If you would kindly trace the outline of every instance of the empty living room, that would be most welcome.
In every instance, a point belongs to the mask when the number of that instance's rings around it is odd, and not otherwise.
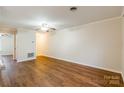
[[[123,6],[0,6],[0,87],[124,87],[124,26],[124,10]]]

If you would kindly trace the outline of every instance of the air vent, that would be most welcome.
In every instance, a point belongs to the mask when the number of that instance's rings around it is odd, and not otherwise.
[[[34,53],[28,53],[27,57],[30,58],[34,57]]]
[[[71,7],[70,10],[71,11],[73,12],[77,10],[77,7]]]

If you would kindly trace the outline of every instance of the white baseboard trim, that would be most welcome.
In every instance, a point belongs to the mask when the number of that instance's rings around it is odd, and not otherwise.
[[[112,69],[101,67],[96,66],[87,64],[81,64],[82,65],[88,66],[91,67],[100,69],[109,71],[117,73],[120,73],[121,75],[121,71],[119,71]],[[52,56],[46,55],[42,55],[40,56],[44,56],[57,59],[60,60],[67,61],[68,62],[80,64],[80,63],[78,62],[76,62],[72,60],[65,59]]]
[[[33,58],[30,58],[21,60],[17,60],[17,62],[23,62],[33,60],[37,59],[35,58],[37,57]]]
[[[124,75],[121,71],[121,75],[124,82]]]

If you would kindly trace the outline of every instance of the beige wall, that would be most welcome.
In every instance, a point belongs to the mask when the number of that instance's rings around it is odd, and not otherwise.
[[[113,71],[120,72],[121,70],[121,50],[122,46],[121,31],[121,20],[120,18],[116,18],[114,19],[110,19],[102,21],[92,23],[84,25],[66,29],[59,31],[41,34],[41,37],[39,35],[38,37],[42,38],[41,42],[40,40],[41,46],[40,44],[41,49],[40,50],[42,55],[45,55],[70,61],[75,62],[77,63],[91,66],[105,69]]]
[[[0,52],[2,49],[2,41],[0,36]]]
[[[43,43],[42,38],[41,34],[42,36],[42,34],[38,32],[36,34],[36,56],[41,56],[42,55],[41,51],[42,53],[42,41]]]
[[[122,18],[122,62],[121,67],[122,65],[122,70],[123,80],[124,78],[124,18]]]
[[[3,26],[0,25],[0,33],[4,33],[15,34],[17,33],[17,29],[15,28],[14,28]]]

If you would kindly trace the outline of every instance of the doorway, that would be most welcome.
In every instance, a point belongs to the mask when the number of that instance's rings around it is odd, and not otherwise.
[[[9,55],[13,56],[13,52],[14,42],[14,36],[11,34],[5,33],[1,33],[0,36],[0,55],[1,55],[5,56],[3,55],[7,56],[5,55]]]
[[[0,56],[3,55],[12,55],[14,61],[15,59],[16,61],[16,35],[17,31],[15,30],[9,30],[11,31],[7,30],[3,30],[3,28],[0,32]]]
[[[0,33],[0,69],[5,68],[5,64],[3,63],[5,63],[3,59],[6,58],[10,57],[13,59],[11,60],[16,60],[16,34],[8,33]]]

